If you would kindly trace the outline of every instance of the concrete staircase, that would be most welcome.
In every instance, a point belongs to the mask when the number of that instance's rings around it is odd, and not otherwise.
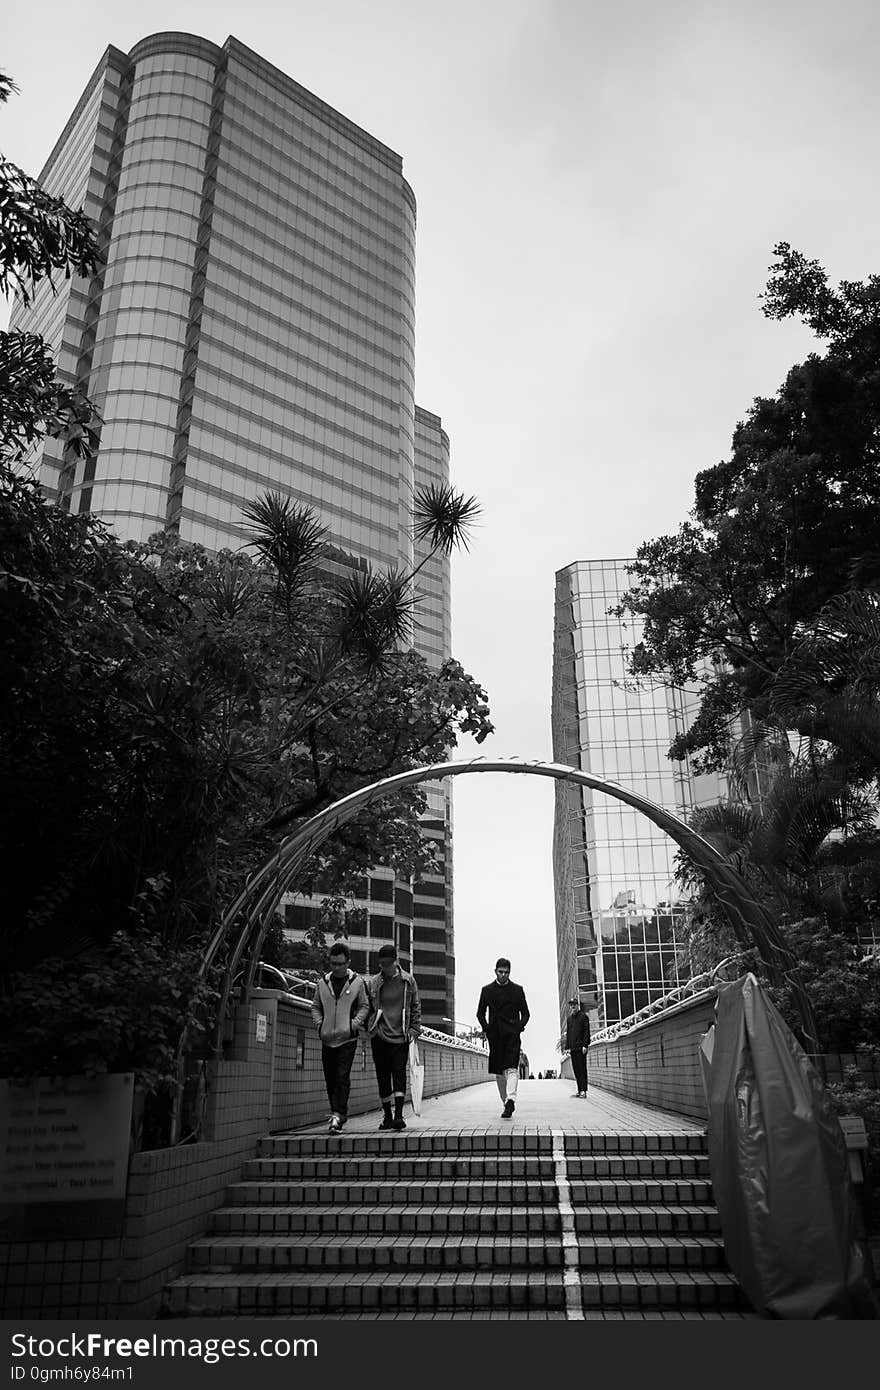
[[[210,1234],[190,1247],[187,1273],[167,1286],[163,1311],[169,1316],[430,1317],[449,1318],[750,1317],[745,1297],[726,1268],[716,1212],[712,1204],[704,1137],[695,1133],[598,1134],[518,1129],[510,1132],[299,1135],[266,1138],[212,1222]]]

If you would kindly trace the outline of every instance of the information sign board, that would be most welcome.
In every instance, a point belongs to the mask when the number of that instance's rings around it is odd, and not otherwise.
[[[121,1233],[127,1181],[134,1073],[119,1073],[95,1077],[39,1078],[24,1085],[0,1079],[0,1230],[10,1239],[60,1239],[80,1236],[97,1238]]]

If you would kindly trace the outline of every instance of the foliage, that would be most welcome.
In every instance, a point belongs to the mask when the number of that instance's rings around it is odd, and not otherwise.
[[[215,556],[163,534],[142,546],[119,543],[95,517],[71,515],[47,503],[32,480],[0,475],[0,523],[6,542],[0,579],[6,599],[0,613],[0,854],[7,886],[4,939],[10,989],[21,999],[49,971],[54,982],[65,960],[77,980],[88,962],[103,958],[113,980],[119,940],[160,943],[169,960],[192,959],[250,873],[301,820],[369,780],[445,758],[461,729],[482,740],[491,729],[484,691],[452,660],[436,671],[399,641],[399,605],[409,603],[403,579],[394,578],[395,597],[378,585],[374,604],[349,609],[345,586],[321,565],[321,550],[300,547],[291,562],[302,571],[289,583],[268,540],[258,561],[228,551]],[[417,828],[425,797],[416,786],[372,806],[321,848],[300,888],[330,882],[344,895],[372,864],[387,863],[403,876],[431,868],[431,848]],[[72,992],[64,1017],[85,1006],[99,1017],[94,1054],[123,1055],[113,1030],[130,1030],[133,994],[120,997],[115,1013],[94,997],[94,983],[86,970],[87,986]],[[145,1056],[144,1075],[164,1086],[163,1057],[178,1037],[168,1019],[186,1023],[199,997],[169,992],[176,1003],[168,1016],[143,1008],[156,1029],[157,1059]],[[320,537],[315,514],[293,513],[267,497],[266,515]],[[72,1026],[71,1066],[87,1059],[89,1026],[78,1015]],[[33,1059],[50,1060],[54,1034],[49,1027]]]
[[[27,305],[37,285],[46,279],[55,291],[53,276],[62,271],[64,277],[92,275],[101,259],[95,230],[82,210],[74,211],[16,166],[0,157],[0,294],[16,288]],[[86,457],[95,446],[97,417],[83,390],[58,379],[48,346],[34,334],[0,331],[0,459],[14,460],[45,435],[58,439],[78,457]],[[0,74],[0,102],[16,89],[10,79]]]
[[[137,1071],[140,1086],[148,1092],[168,1087],[174,1079],[175,1044],[182,1016],[197,1033],[202,1028],[212,993],[207,984],[193,986],[198,960],[194,949],[169,951],[165,942],[148,934],[133,936],[119,930],[109,940],[106,951],[89,953],[76,959],[54,956],[44,959],[38,972],[25,973],[15,981],[15,992],[0,994],[0,1074],[24,1079],[32,1075],[93,1075],[108,1072]]]
[[[444,757],[461,729],[483,738],[491,728],[484,693],[454,660],[435,672],[411,649],[387,651],[381,669],[332,647],[349,644],[338,593],[332,586],[312,595],[292,630],[279,619],[273,570],[229,552],[216,557],[165,536],[144,547],[122,546],[94,518],[68,515],[45,503],[32,483],[9,477],[0,488],[0,517],[9,540],[3,576],[9,600],[0,617],[4,677],[0,708],[1,848],[13,886],[5,926],[13,960],[99,942],[136,911],[149,888],[149,922],[168,942],[181,945],[213,917],[246,875],[294,825],[363,783]],[[376,862],[388,862],[405,874],[430,867],[416,821],[424,796],[414,787],[371,806],[316,858],[311,875],[329,874],[343,886]]]
[[[776,676],[834,600],[854,589],[873,592],[880,576],[875,524],[880,496],[880,280],[873,276],[865,283],[843,282],[834,292],[820,268],[780,242],[762,308],[770,319],[799,314],[828,345],[824,355],[813,354],[791,370],[774,398],[758,398],[734,432],[731,457],[696,476],[694,509],[677,533],[640,545],[632,571],[635,581],[617,611],[641,617],[645,630],[631,657],[634,675],[678,685],[699,684],[702,699],[696,721],[672,744],[671,757],[693,754],[697,768],[720,768],[728,756],[730,720],[744,707],[760,720],[771,714]]]
[[[479,506],[449,485],[420,490],[414,501],[413,530],[424,556],[412,572],[375,571],[332,548],[315,511],[269,491],[246,507],[254,554],[212,554],[164,533],[145,545],[121,544],[91,515],[73,516],[46,503],[36,484],[15,474],[24,452],[48,433],[81,457],[95,448],[97,417],[84,394],[56,378],[47,344],[30,334],[0,334],[0,590],[0,856],[6,887],[0,1008],[10,1020],[40,997],[4,1060],[11,1071],[135,1067],[145,1090],[169,1094],[173,1058],[183,1033],[197,1039],[212,1001],[199,975],[204,946],[252,870],[303,820],[366,781],[445,758],[461,730],[482,741],[492,729],[484,691],[454,660],[433,671],[408,645],[418,571],[431,557],[465,543]],[[96,272],[101,253],[89,222],[8,162],[0,162],[0,292],[14,286],[27,304],[40,282]],[[416,786],[376,804],[321,847],[301,888],[329,881],[343,895],[370,865],[386,862],[402,876],[432,868],[430,844],[417,829],[425,795]],[[0,75],[0,102],[15,87]]]
[[[873,1212],[866,1213],[872,1229],[876,1230],[880,1214],[880,1192],[877,1187],[880,1176],[880,1090],[874,1085],[870,1085],[857,1066],[853,1065],[845,1069],[842,1081],[829,1083],[827,1088],[838,1115],[856,1115],[864,1120],[868,1142],[867,1156],[869,1190]]]
[[[861,960],[859,950],[845,934],[829,930],[823,919],[807,918],[784,927],[783,932],[797,959],[804,984],[812,1003],[823,1051],[848,1053],[876,1048],[880,1039],[880,964],[873,958]],[[778,1009],[790,1020],[793,1016],[790,994],[787,990],[770,990]]]
[[[281,917],[276,913],[268,927],[264,936],[260,954],[261,960],[268,964],[279,967],[284,965],[283,957],[286,941]]]

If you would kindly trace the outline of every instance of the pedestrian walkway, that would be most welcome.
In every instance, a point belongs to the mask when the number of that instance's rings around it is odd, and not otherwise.
[[[591,1087],[587,1099],[576,1099],[573,1082],[562,1079],[520,1081],[515,1112],[511,1120],[501,1120],[502,1104],[494,1081],[423,1100],[421,1115],[414,1115],[407,1100],[404,1113],[408,1134],[520,1132],[524,1129],[545,1131],[558,1130],[568,1133],[642,1134],[646,1132],[662,1132],[668,1134],[703,1134],[706,1126],[681,1116],[643,1105]],[[348,1134],[367,1134],[375,1131],[382,1114],[378,1103],[376,1110],[350,1118],[343,1131]],[[317,1134],[326,1132],[327,1122],[294,1131],[298,1134]]]
[[[213,1219],[210,1233],[190,1247],[188,1272],[166,1288],[165,1310],[172,1316],[248,1316],[358,1318],[616,1319],[749,1317],[748,1305],[727,1267],[709,1177],[704,1128],[692,1121],[593,1089],[586,1100],[575,1098],[570,1081],[523,1081],[512,1120],[504,1120],[494,1081],[424,1101],[420,1117],[406,1107],[404,1132],[379,1131],[380,1109],[351,1119],[341,1134],[327,1133],[327,1123],[265,1138]]]

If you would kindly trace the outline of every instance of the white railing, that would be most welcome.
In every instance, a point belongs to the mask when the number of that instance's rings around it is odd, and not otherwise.
[[[479,1053],[486,1053],[487,1047],[484,1042],[469,1041],[429,1027],[422,1027],[420,1036],[431,1041],[444,1043],[459,1049]]]
[[[652,1018],[656,1018],[697,994],[712,988],[721,971],[734,962],[738,961],[738,957],[727,957],[710,970],[702,972],[645,1006],[634,1014],[607,1026],[592,1035],[590,1044],[608,1042],[629,1032]],[[568,1055],[568,1050],[564,1049],[563,1056]]]

